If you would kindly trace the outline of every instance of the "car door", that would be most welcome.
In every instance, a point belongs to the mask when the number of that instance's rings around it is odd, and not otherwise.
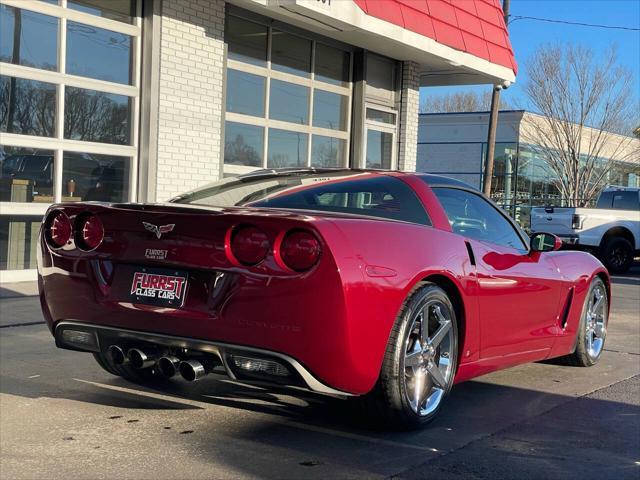
[[[479,194],[465,189],[442,187],[433,189],[448,216],[453,231],[465,237],[471,247],[476,265],[481,332],[480,356],[484,359],[528,352],[532,358],[543,358],[552,346],[558,321],[562,285],[559,272],[549,256],[542,253],[529,253],[528,242],[503,212]]]

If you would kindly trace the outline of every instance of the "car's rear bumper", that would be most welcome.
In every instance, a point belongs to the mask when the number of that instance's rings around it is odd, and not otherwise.
[[[577,245],[580,243],[580,239],[579,235],[575,234],[565,234],[563,235],[559,235],[559,237],[562,241],[564,244],[571,245]]]
[[[168,335],[95,325],[74,321],[65,320],[57,323],[54,332],[56,344],[59,348],[97,353],[105,350],[111,345],[118,344],[138,347],[144,345],[160,348],[180,349],[213,355],[218,358],[226,373],[233,379],[240,380],[254,380],[284,384],[296,387],[302,387],[317,393],[333,395],[350,396],[350,393],[331,388],[320,381],[306,368],[299,362],[289,355],[262,349],[238,345]],[[234,356],[253,359],[274,361],[283,366],[289,371],[290,375],[277,378],[267,375],[261,377],[254,375],[250,377],[243,376],[243,372],[233,365],[232,361]],[[80,337],[76,333],[81,332],[89,335]],[[70,338],[83,338],[81,342]],[[64,332],[76,334],[67,336]]]

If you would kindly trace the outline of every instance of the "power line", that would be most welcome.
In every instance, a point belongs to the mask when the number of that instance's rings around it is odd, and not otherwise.
[[[621,26],[612,25],[594,24],[561,20],[526,16],[514,16],[510,19],[509,23],[519,20],[530,20],[546,22],[572,25],[590,27],[610,29],[624,30],[633,31],[640,31],[640,28]]]

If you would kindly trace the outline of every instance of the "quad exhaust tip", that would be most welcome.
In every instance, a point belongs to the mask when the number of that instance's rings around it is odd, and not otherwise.
[[[156,366],[161,375],[169,379],[179,373],[179,369],[180,359],[174,356],[164,356],[159,359]]]
[[[123,365],[128,364],[129,360],[123,349],[117,345],[112,345],[107,348],[107,353],[111,360],[113,364],[118,365]]]
[[[202,363],[196,360],[187,360],[179,362],[179,371],[181,375],[186,381],[193,382],[198,380],[203,377],[208,373]]]
[[[154,355],[137,348],[130,348],[127,353],[127,357],[131,366],[137,369],[142,369],[152,367],[156,363],[156,359]]]

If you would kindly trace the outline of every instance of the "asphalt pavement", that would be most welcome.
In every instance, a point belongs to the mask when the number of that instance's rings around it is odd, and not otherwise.
[[[37,297],[4,291],[0,296],[0,479],[201,478],[212,479],[245,478],[304,479],[308,478],[551,479],[555,478],[608,479],[640,479],[640,265],[628,274],[614,278],[612,315],[610,319],[606,349],[600,363],[592,368],[565,367],[544,363],[529,364],[489,375],[455,386],[442,415],[424,430],[412,432],[379,432],[362,425],[349,402],[285,389],[273,391],[239,385],[222,377],[209,376],[194,386],[178,380],[167,389],[137,386],[103,372],[90,355],[56,349],[41,316]]]

